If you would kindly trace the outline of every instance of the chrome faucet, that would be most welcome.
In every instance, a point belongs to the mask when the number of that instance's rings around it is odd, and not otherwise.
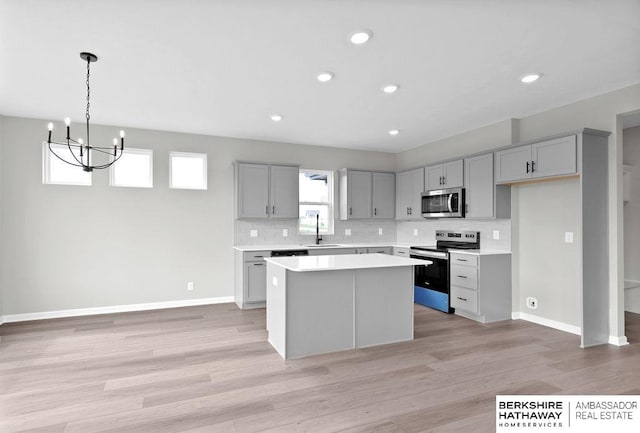
[[[315,240],[316,245],[320,245],[320,241],[323,240],[319,233],[319,214],[317,214],[316,217],[316,242]]]

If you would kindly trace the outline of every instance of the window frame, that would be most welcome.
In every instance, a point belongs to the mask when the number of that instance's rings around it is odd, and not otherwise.
[[[298,207],[300,211],[301,206],[306,205],[324,205],[328,206],[328,226],[325,232],[320,232],[321,235],[334,235],[335,225],[335,187],[334,189],[335,181],[335,171],[329,170],[299,168],[299,174],[322,174],[327,175],[327,186],[329,190],[328,202],[312,201],[301,201],[299,196]],[[300,216],[298,219],[298,234],[302,236],[315,236],[315,232],[310,233],[301,229],[300,222],[302,213],[300,212]]]
[[[169,151],[169,188],[172,189],[197,190],[208,190],[208,153],[179,152],[181,151]],[[199,187],[193,187],[173,186],[173,156],[192,158],[199,158],[203,160],[203,186]]]
[[[109,185],[112,187],[137,188],[153,188],[153,149],[131,148],[124,148],[125,157],[127,153],[141,155],[150,155],[149,179],[149,185],[139,186],[141,185],[117,185],[113,182],[115,182],[115,175],[116,163],[112,165],[109,169]],[[113,156],[111,158],[113,161]]]
[[[49,145],[46,141],[42,143],[43,147],[42,149],[43,153],[42,158],[42,183],[45,185],[56,185],[79,186],[92,186],[92,172],[88,172],[88,183],[79,181],[70,181],[60,182],[51,180],[51,162],[58,159],[49,149]],[[51,147],[63,149],[68,151],[70,149],[64,144],[51,143]],[[83,169],[80,167],[75,167],[79,170]]]

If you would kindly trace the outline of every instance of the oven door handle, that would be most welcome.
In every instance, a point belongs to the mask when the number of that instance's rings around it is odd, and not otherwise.
[[[438,252],[419,252],[411,249],[410,254],[411,255],[419,256],[421,258],[435,258],[448,259],[448,253]]]

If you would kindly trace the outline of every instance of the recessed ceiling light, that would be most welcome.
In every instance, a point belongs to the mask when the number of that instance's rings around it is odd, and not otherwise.
[[[399,85],[391,84],[383,86],[382,89],[382,91],[388,94],[392,94],[396,92],[399,88]]]
[[[532,83],[536,81],[540,78],[541,78],[543,74],[541,73],[530,73],[532,74],[527,74],[521,77],[520,80],[523,83],[527,84]]]
[[[373,33],[369,30],[360,30],[350,34],[349,38],[351,43],[355,45],[360,45],[364,44],[370,40],[373,35]]]
[[[393,129],[389,131],[389,134],[393,136],[395,136],[399,134],[401,132],[397,129]]]
[[[282,120],[284,118],[280,115],[275,114],[271,116],[271,120],[275,122],[278,122]]]
[[[321,82],[327,82],[333,79],[335,75],[331,72],[327,72],[322,72],[317,75],[317,80]]]

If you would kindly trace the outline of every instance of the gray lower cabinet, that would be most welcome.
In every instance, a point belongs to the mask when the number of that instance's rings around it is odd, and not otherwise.
[[[457,314],[483,323],[511,319],[511,254],[478,255],[459,253],[450,253],[450,265],[451,305]]]
[[[496,171],[496,183],[510,183],[548,177],[577,174],[577,144],[575,135],[567,136],[527,145],[506,149],[495,153]]]
[[[409,258],[410,254],[410,248],[408,247],[397,247],[397,246],[392,248],[393,254],[394,255],[402,257],[406,257]]]
[[[510,218],[511,202],[510,187],[502,185],[496,186],[494,179],[494,154],[490,153],[464,159],[464,166],[465,191],[466,199],[466,218]]]
[[[265,307],[266,297],[266,263],[263,257],[269,257],[272,252],[267,250],[261,251],[244,252],[235,250],[235,281],[234,296],[236,304],[242,309],[259,308]]]
[[[235,162],[235,214],[237,219],[247,218],[274,219],[298,219],[299,181],[299,167],[288,165],[274,165],[255,163]]]
[[[397,173],[396,178],[396,210],[395,215],[397,220],[422,220],[421,213],[421,194],[424,189],[424,168],[420,168],[403,172]]]

